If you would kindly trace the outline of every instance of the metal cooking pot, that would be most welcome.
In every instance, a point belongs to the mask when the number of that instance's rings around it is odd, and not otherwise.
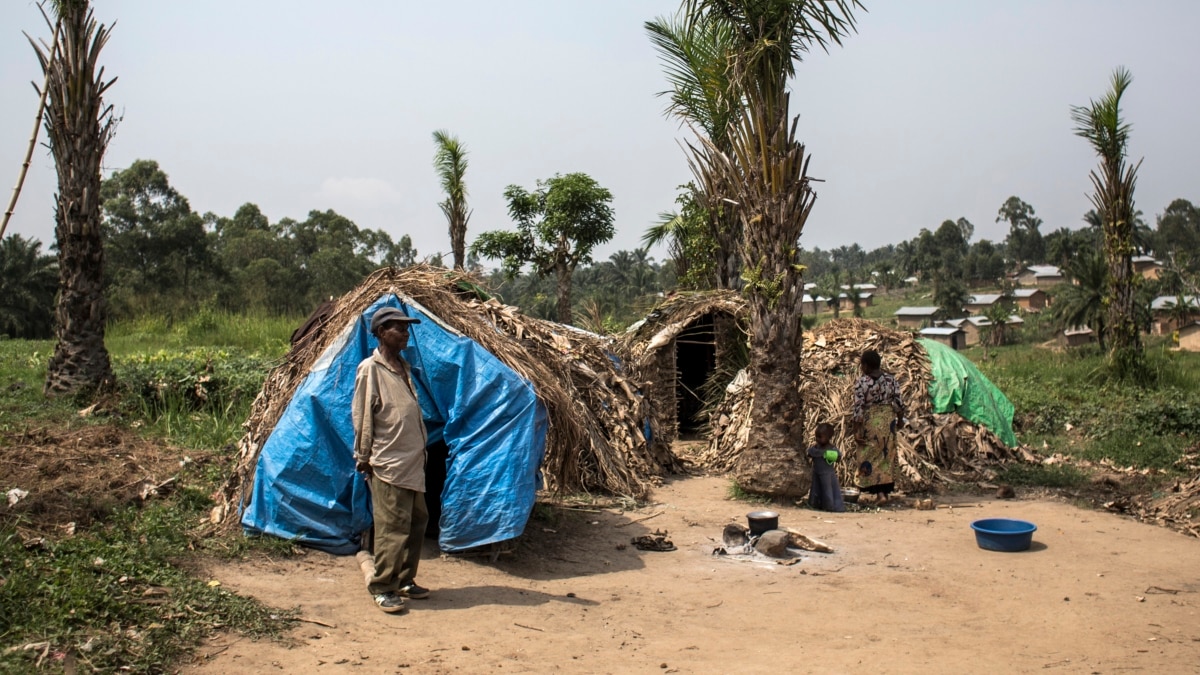
[[[749,528],[751,536],[758,536],[770,530],[778,529],[779,513],[772,511],[755,511],[747,514]]]

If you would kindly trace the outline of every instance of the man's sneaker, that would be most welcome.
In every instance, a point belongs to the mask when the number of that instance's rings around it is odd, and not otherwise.
[[[413,599],[423,599],[428,598],[430,594],[429,590],[420,586],[415,583],[413,583],[400,588],[399,593],[401,596]]]
[[[404,598],[399,594],[395,592],[388,592],[374,595],[374,600],[377,606],[383,611],[387,613],[397,613],[405,611],[406,607]]]

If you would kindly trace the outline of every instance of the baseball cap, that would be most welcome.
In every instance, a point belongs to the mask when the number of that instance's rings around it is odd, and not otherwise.
[[[384,307],[377,311],[373,316],[370,323],[371,332],[374,333],[385,323],[391,321],[398,321],[406,323],[420,323],[419,319],[407,316],[400,309],[393,307]]]

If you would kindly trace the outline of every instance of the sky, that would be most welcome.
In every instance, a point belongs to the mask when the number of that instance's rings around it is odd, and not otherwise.
[[[556,174],[586,172],[613,193],[616,236],[593,252],[597,260],[640,246],[643,235],[691,178],[682,146],[692,132],[664,115],[666,79],[642,24],[678,10],[679,0],[401,0],[207,0],[203,2],[96,0],[96,19],[116,26],[100,60],[107,75],[119,78],[106,97],[122,118],[104,160],[106,177],[140,159],[155,159],[196,212],[230,216],[245,202],[256,203],[272,222],[332,208],[362,226],[410,237],[421,258],[439,252],[452,259],[433,157],[432,132],[444,128],[467,146],[470,242],[483,230],[514,229],[502,193],[512,183],[529,190]],[[1189,0],[979,0],[866,0],[856,32],[827,54],[818,50],[798,65],[791,98],[818,195],[800,244],[827,249],[856,243],[867,249],[902,241],[961,216],[975,224],[975,239],[1003,240],[1008,224],[994,222],[1000,205],[1013,194],[1032,205],[1043,222],[1042,231],[1081,227],[1097,159],[1087,141],[1074,135],[1069,108],[1103,96],[1118,65],[1134,74],[1122,108],[1132,127],[1129,157],[1141,164],[1135,199],[1149,223],[1176,197],[1200,203],[1200,135],[1194,122],[1200,101],[1200,3]],[[32,0],[0,0],[0,184],[7,205],[34,123],[40,70],[24,32],[47,41],[51,33]],[[55,167],[46,147],[38,146],[9,231],[52,243]]]

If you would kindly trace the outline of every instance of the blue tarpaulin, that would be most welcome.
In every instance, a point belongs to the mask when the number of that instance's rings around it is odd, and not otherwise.
[[[359,534],[372,525],[367,484],[355,470],[350,407],[357,365],[378,346],[368,327],[374,312],[385,306],[395,306],[423,321],[410,327],[410,343],[402,354],[410,364],[430,443],[443,439],[449,451],[438,542],[443,551],[458,551],[520,536],[534,505],[547,429],[546,409],[536,397],[533,386],[474,341],[439,323],[420,307],[387,294],[375,302],[317,360],[298,388],[259,454],[250,501],[240,521],[248,533],[274,535],[335,553],[352,553],[358,549]]]

